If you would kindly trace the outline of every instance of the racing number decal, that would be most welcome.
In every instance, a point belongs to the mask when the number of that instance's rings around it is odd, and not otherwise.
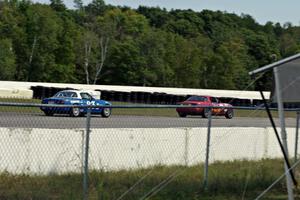
[[[94,106],[95,105],[95,101],[87,101],[87,105],[91,105]]]

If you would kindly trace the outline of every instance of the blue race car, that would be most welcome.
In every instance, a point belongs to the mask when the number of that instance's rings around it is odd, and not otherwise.
[[[96,106],[107,105],[111,105],[111,103],[103,100],[93,98],[87,91],[68,90],[64,90],[57,93],[52,97],[43,99],[41,104],[45,104],[74,105],[89,105]],[[55,114],[68,114],[73,117],[84,116],[87,112],[87,108],[73,107],[43,107],[43,106],[39,108],[48,116],[51,116]],[[94,114],[101,114],[102,117],[108,118],[111,114],[111,108],[106,108],[96,107],[91,109],[91,113]]]

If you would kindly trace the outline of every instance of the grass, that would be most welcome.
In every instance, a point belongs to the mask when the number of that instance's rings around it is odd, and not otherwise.
[[[89,175],[89,199],[109,200],[113,199],[117,199],[123,195],[123,200],[129,200],[140,199],[144,196],[152,200],[224,200],[253,199],[259,195],[264,190],[283,173],[283,165],[282,160],[274,160],[267,159],[259,161],[243,161],[221,162],[211,164],[209,170],[208,188],[203,188],[203,166],[199,165],[191,167],[176,166],[168,167],[158,166],[151,168],[138,170],[109,172],[99,171],[92,171]],[[82,174],[76,174],[53,175],[45,176],[12,175],[8,173],[2,173],[0,176],[0,199],[8,199],[12,200],[23,199],[82,199]],[[284,179],[269,192],[262,199],[287,199]],[[156,190],[151,191],[165,180],[169,180],[168,184],[163,184]],[[128,191],[135,183],[139,183],[132,190]],[[175,171],[176,176],[170,179],[170,175],[174,174]],[[299,193],[299,189],[295,189],[295,194]]]
[[[114,115],[126,115],[149,116],[155,116],[174,117],[178,117],[178,115],[175,109],[173,108],[120,108],[116,108],[112,111]],[[266,118],[267,116],[266,111],[262,110],[241,110],[235,109],[235,117],[262,117]],[[42,113],[42,112],[39,108],[13,107],[6,107],[0,106],[0,112],[15,112],[38,113]],[[7,102],[30,103],[40,103],[41,101],[37,99],[5,99],[1,98],[0,102]],[[290,112],[285,112],[285,116],[288,117],[296,118],[296,112],[294,112],[288,111]],[[115,105],[132,105],[132,103],[118,102],[112,102],[114,106]],[[272,111],[273,118],[274,117],[278,117],[278,115],[277,111]],[[136,105],[138,104],[133,104]]]

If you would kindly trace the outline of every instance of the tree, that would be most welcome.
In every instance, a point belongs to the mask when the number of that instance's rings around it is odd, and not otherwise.
[[[86,83],[89,84],[91,83],[96,84],[101,77],[101,73],[104,67],[107,57],[111,43],[115,41],[121,41],[126,40],[130,38],[136,38],[144,32],[147,28],[147,22],[144,17],[132,11],[122,11],[118,9],[107,10],[103,16],[97,16],[93,22],[88,24],[86,28],[88,33],[83,38],[82,43],[81,54],[86,56],[80,60],[83,64],[86,78]],[[92,73],[94,76],[90,77]]]
[[[86,30],[82,39],[83,49],[82,47],[81,52],[83,51],[84,59],[82,57],[85,74],[86,83],[89,84],[91,83],[96,84],[103,67],[107,54],[110,40],[114,37],[114,27],[115,27],[114,23],[108,15],[101,17],[97,17],[96,21],[92,24],[89,24],[87,28],[92,30]],[[90,75],[90,74],[94,74],[93,80]]]
[[[55,78],[56,74],[54,73],[56,66],[56,61],[55,52],[59,45],[58,38],[59,33],[62,31],[61,26],[61,21],[53,10],[46,6],[37,4],[29,8],[26,14],[27,18],[26,31],[28,35],[27,62],[25,63],[27,66],[27,72],[26,81],[47,81],[52,79],[57,80]]]
[[[57,35],[57,39],[58,45],[54,52],[56,68],[51,72],[56,75],[51,78],[57,82],[67,81],[65,82],[74,82],[78,80],[75,74],[76,52],[75,47],[76,49],[76,44],[79,40],[81,32],[81,27],[76,24],[68,14],[69,13],[64,13],[64,15],[61,15],[59,22],[61,23],[60,26],[61,28]]]
[[[79,54],[79,62],[83,62],[83,66],[85,75],[86,84],[90,84],[91,80],[90,79],[90,72],[91,64],[92,66],[95,62],[94,60],[96,59],[94,54],[94,49],[97,49],[98,39],[97,35],[93,32],[86,30],[83,34],[83,36],[80,43],[80,47],[82,47],[78,53]],[[83,55],[83,57],[81,56],[80,55]]]
[[[74,4],[74,7],[79,10],[82,10],[83,8],[83,4],[82,0],[73,0]]]
[[[167,39],[172,43],[168,44],[167,57],[167,61],[174,74],[172,82],[172,86],[181,87],[199,87],[201,78],[200,76],[201,64],[201,53],[200,51],[193,42],[186,39],[181,36],[173,34]]]
[[[2,1],[0,7],[0,39],[9,40],[12,46],[13,51],[15,55],[15,61],[16,69],[14,73],[14,79],[19,80],[23,80],[26,73],[26,68],[23,64],[28,62],[26,55],[27,43],[27,36],[24,29],[26,18],[22,11],[26,11],[26,10],[31,4],[26,1],[18,2],[20,3],[9,1]]]
[[[165,32],[157,30],[149,30],[138,39],[138,44],[140,51],[141,63],[143,64],[139,72],[141,81],[143,86],[163,86],[167,84],[167,80],[169,75],[168,66],[164,59],[165,59],[166,49],[167,35]]]
[[[216,68],[214,72],[214,76],[212,80],[214,85],[213,89],[214,88],[222,89],[225,84],[227,89],[237,89],[244,90],[247,85],[248,85],[250,78],[247,73],[247,70],[245,70],[245,66],[247,62],[245,55],[247,54],[247,49],[243,41],[239,38],[232,38],[232,39],[221,44],[216,50],[216,55],[215,59],[217,60],[216,64]]]
[[[110,59],[110,81],[120,85],[143,85],[143,80],[140,73],[143,68],[144,64],[144,60],[141,58],[138,44],[131,38],[122,41],[114,44],[111,48]]]
[[[62,12],[66,10],[66,6],[64,4],[62,0],[50,0],[50,4],[51,8],[55,10],[55,11]]]
[[[138,13],[144,16],[149,20],[149,24],[153,27],[158,28],[163,28],[171,19],[172,21],[172,17],[166,9],[162,9],[158,7],[153,7],[139,6],[139,8],[137,10]]]
[[[105,84],[121,84],[153,86],[236,89],[242,89],[247,88],[250,81],[247,72],[272,62],[271,55],[276,54],[278,58],[289,56],[300,51],[300,28],[289,23],[282,26],[278,23],[268,22],[264,25],[258,24],[252,16],[243,14],[239,16],[233,13],[205,10],[198,12],[191,10],[170,10],[140,6],[137,10],[126,7],[108,5],[102,0],[93,0],[87,6],[83,5],[83,0],[73,0],[77,10],[67,9],[61,0],[51,0],[50,5],[38,3],[33,3],[29,0],[0,0],[0,39],[2,54],[1,67],[5,68],[6,76],[2,74],[2,78],[10,79],[14,73],[12,79],[27,81],[76,82],[92,84],[100,83]],[[266,86],[270,85],[271,81],[270,76],[265,76]]]
[[[16,68],[15,61],[15,55],[13,51],[12,42],[11,40],[7,39],[3,39],[1,40],[0,41],[0,80],[10,80],[14,79],[15,72]]]
[[[292,35],[288,33],[284,33],[280,38],[280,47],[281,55],[283,55],[285,57],[290,56],[300,51],[300,46]]]
[[[91,3],[86,6],[86,10],[92,17],[99,16],[103,15],[106,9],[106,6],[104,1],[102,0],[93,0]]]

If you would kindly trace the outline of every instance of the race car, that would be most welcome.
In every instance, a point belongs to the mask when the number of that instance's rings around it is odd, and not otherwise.
[[[188,115],[202,115],[203,118],[207,118],[211,113],[212,116],[219,115],[224,116],[230,120],[233,116],[234,112],[231,104],[224,103],[220,103],[220,102],[216,97],[208,96],[191,96],[186,100],[178,104],[186,106],[190,105],[191,106],[204,106],[204,107],[193,107],[189,108],[185,107],[180,108],[180,107],[176,108],[177,114],[181,117],[185,117]],[[211,108],[205,107],[206,106],[214,106],[219,108]]]
[[[107,105],[111,105],[111,103],[103,100],[97,99],[94,98],[88,91],[68,90],[64,90],[57,93],[52,97],[43,99],[41,104],[45,104],[74,105],[89,105],[96,106]],[[48,116],[51,116],[55,114],[68,114],[73,117],[77,117],[85,115],[87,112],[87,108],[83,107],[49,107],[43,106],[39,108]],[[92,107],[91,112],[93,114],[99,114],[103,117],[108,118],[111,114],[111,108]]]

